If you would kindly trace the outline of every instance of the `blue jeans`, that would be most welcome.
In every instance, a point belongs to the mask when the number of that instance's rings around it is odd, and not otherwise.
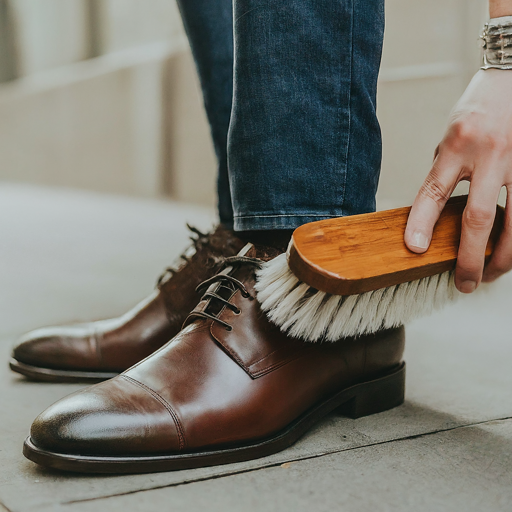
[[[374,211],[381,160],[381,136],[376,114],[376,92],[384,27],[384,0],[178,0],[179,5],[198,69],[219,166],[218,185],[220,221],[236,230],[293,229],[304,223],[326,218],[350,215]]]

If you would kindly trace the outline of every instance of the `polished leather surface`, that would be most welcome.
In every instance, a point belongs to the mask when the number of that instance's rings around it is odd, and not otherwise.
[[[402,359],[405,338],[403,328],[391,329],[372,335],[340,340],[335,343],[307,343],[288,337],[268,322],[254,297],[254,266],[239,263],[230,273],[244,284],[251,297],[237,287],[224,283],[212,285],[209,290],[228,298],[231,306],[221,305],[217,299],[206,299],[196,307],[195,312],[212,312],[229,327],[216,320],[190,317],[186,326],[176,337],[151,356],[114,379],[76,393],[54,404],[36,419],[31,430],[31,440],[40,449],[59,453],[106,456],[169,454],[238,445],[267,437],[283,429],[312,406],[349,386],[375,378],[398,366]]]
[[[38,329],[27,334],[21,338],[13,351],[13,356],[17,361],[38,367],[59,370],[80,370],[121,372],[151,354],[178,333],[187,315],[197,303],[200,297],[195,291],[195,286],[215,273],[219,258],[235,255],[244,244],[230,231],[218,227],[215,231],[197,243],[197,252],[177,272],[161,283],[153,293],[127,313],[118,318],[75,325]]]

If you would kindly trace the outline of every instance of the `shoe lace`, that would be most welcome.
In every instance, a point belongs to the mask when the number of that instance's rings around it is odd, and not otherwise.
[[[201,293],[206,289],[207,291],[202,296],[201,300],[209,300],[209,303],[203,311],[192,311],[188,318],[196,317],[213,320],[226,328],[230,332],[233,328],[230,324],[220,319],[219,315],[224,306],[230,309],[237,315],[241,313],[240,309],[229,301],[234,291],[240,290],[243,297],[254,300],[255,298],[247,289],[244,283],[227,273],[222,272],[198,284],[196,291],[197,293]],[[257,268],[261,267],[262,261],[258,259],[242,256],[227,257],[223,261],[225,267],[224,271],[230,266],[234,267],[236,265],[247,264]],[[210,286],[215,283],[219,283],[219,286],[209,291]],[[220,294],[223,292],[229,294],[225,297]]]
[[[187,248],[175,261],[172,265],[166,267],[157,280],[156,287],[161,288],[162,284],[172,278],[185,264],[189,263],[194,254],[196,254],[200,247],[207,245],[209,241],[209,235],[202,232],[198,229],[192,226],[187,223],[186,225],[189,231],[191,231],[193,235],[189,237],[192,243]]]

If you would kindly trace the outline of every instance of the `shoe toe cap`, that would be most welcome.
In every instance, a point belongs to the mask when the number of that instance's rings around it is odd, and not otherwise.
[[[150,454],[179,450],[179,441],[174,423],[167,409],[149,393],[127,380],[119,377],[69,396],[51,406],[38,416],[32,425],[30,435],[32,443],[39,449],[54,453],[105,456],[124,456]]]

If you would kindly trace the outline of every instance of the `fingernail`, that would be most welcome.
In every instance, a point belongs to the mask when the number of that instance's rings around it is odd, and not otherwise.
[[[471,293],[476,289],[477,283],[473,281],[469,280],[465,281],[463,281],[460,286],[460,291],[463,293]]]
[[[412,245],[421,249],[427,249],[429,246],[429,240],[427,236],[423,233],[419,231],[415,231],[412,236]]]

